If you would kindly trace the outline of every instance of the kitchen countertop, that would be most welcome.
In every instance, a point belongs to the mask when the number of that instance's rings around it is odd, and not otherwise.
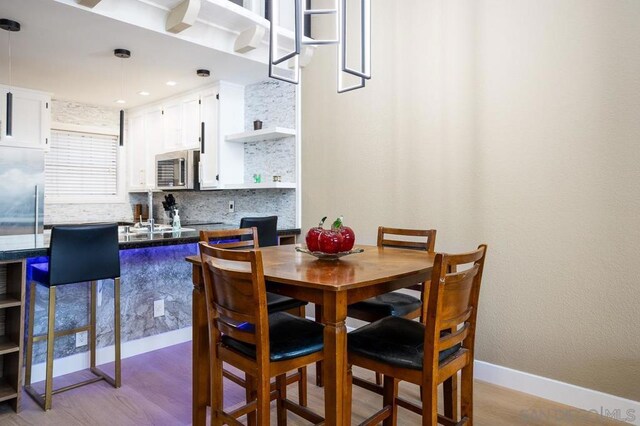
[[[195,243],[199,241],[199,231],[204,230],[233,229],[237,228],[237,224],[221,223],[213,223],[211,224],[188,224],[182,225],[186,228],[195,229],[189,231],[185,230],[181,231],[149,234],[143,233],[132,235],[119,234],[119,246],[121,250],[161,246]],[[44,235],[0,236],[0,261],[14,260],[48,255],[50,235],[50,230],[46,230]],[[298,227],[288,229],[278,229],[278,235],[298,235],[302,232]]]

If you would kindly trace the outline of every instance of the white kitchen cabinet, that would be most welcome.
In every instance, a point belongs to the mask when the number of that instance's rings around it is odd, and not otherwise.
[[[127,148],[127,179],[128,189],[130,192],[139,191],[144,191],[147,186],[147,162],[144,118],[143,113],[128,117],[127,136],[125,139],[125,145]]]
[[[9,146],[39,148],[47,148],[50,140],[50,110],[51,96],[46,93],[20,88],[0,85],[0,145]],[[7,135],[7,92],[12,92],[12,136]]]
[[[156,154],[160,153],[160,147],[163,139],[163,117],[162,110],[158,108],[154,108],[144,113],[144,125],[145,129],[144,133],[145,137],[146,153],[145,157],[146,171],[146,184],[148,190],[156,187],[155,181],[156,167],[155,158]]]
[[[163,151],[167,152],[181,149],[183,128],[182,121],[182,104],[180,100],[177,100],[170,103],[164,104],[162,108],[163,147]]]
[[[182,98],[181,106],[182,112],[182,126],[181,143],[182,149],[199,149],[200,145],[201,121],[201,96],[200,92],[195,94]]]
[[[127,188],[129,192],[142,192],[155,187],[155,156],[162,148],[164,130],[162,109],[158,107],[142,110],[138,110],[128,115],[127,135],[124,142],[127,154]]]
[[[164,132],[163,137],[163,145],[162,152],[166,152],[190,149],[195,149],[199,148],[200,130],[200,93],[195,93],[180,98],[168,101],[162,104],[163,115],[162,119]]]
[[[219,92],[217,87],[201,93],[201,106],[200,104],[201,129],[200,170],[199,168],[201,189],[215,189],[220,187],[218,161],[219,115]]]
[[[155,155],[176,150],[197,149],[201,150],[200,159],[199,177],[201,189],[223,189],[225,184],[242,184],[244,180],[244,145],[225,141],[225,135],[240,132],[244,129],[244,87],[233,83],[220,82],[213,86],[130,111],[128,126],[130,135],[128,154],[128,187],[131,192],[139,191],[155,187]]]

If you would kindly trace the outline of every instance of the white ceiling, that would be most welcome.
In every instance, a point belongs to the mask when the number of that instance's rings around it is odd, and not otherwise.
[[[19,21],[23,27],[20,32],[11,34],[13,65],[13,78],[12,85],[51,92],[54,98],[108,106],[122,107],[113,101],[122,97],[127,101],[125,108],[134,107],[208,84],[220,79],[245,84],[265,80],[267,76],[266,66],[259,63],[182,40],[175,37],[144,29],[50,0],[0,0],[0,17]],[[0,83],[9,84],[8,49],[8,33],[0,30]],[[121,60],[112,55],[114,48],[126,48],[132,51],[131,59]],[[211,69],[212,78],[203,78],[195,75],[198,68]],[[121,61],[124,61],[125,92],[121,95],[120,72]],[[177,81],[177,85],[171,88],[164,83],[169,80]],[[152,95],[145,97],[138,95],[138,91],[148,91]]]

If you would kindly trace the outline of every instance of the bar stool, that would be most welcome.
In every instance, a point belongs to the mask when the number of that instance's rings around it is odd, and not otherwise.
[[[117,224],[101,224],[97,225],[78,225],[53,227],[51,235],[49,263],[35,264],[31,266],[32,279],[30,285],[30,296],[25,381],[25,391],[45,410],[50,410],[52,401],[52,395],[84,385],[104,380],[116,388],[121,387],[120,293],[120,266]],[[68,335],[87,330],[90,344],[90,371],[97,377],[53,391],[54,338],[61,336]],[[96,309],[97,301],[96,280],[114,279],[114,329],[115,351],[115,378],[111,377],[96,367]],[[86,326],[69,330],[55,331],[56,288],[61,285],[91,281],[90,324]],[[33,342],[47,340],[45,394],[40,394],[31,385],[31,379],[33,355]],[[37,283],[49,289],[48,318],[47,334],[34,337],[34,315]]]
[[[277,233],[277,222],[278,216],[268,216],[264,217],[241,217],[240,228],[249,228],[256,227],[261,247],[266,247],[279,245]],[[241,239],[245,240],[246,238]]]

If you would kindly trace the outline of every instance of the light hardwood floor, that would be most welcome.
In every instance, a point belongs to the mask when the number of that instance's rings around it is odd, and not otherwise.
[[[0,410],[0,425],[62,425],[66,426],[81,425],[187,425],[191,423],[191,343],[186,343],[123,360],[123,387],[115,390],[104,381],[53,396],[53,409],[45,413],[24,393],[22,400],[23,411],[19,414],[12,413],[4,404]],[[624,423],[606,419],[597,415],[489,384],[477,381],[475,388],[475,422],[476,426],[527,425],[619,425]],[[381,407],[381,398],[359,388],[354,387],[353,424],[356,424]],[[322,414],[323,390],[314,386],[313,367],[310,371],[309,402],[311,407]],[[245,392],[234,384],[226,383],[225,398],[227,406],[241,403]],[[419,417],[400,408],[398,425],[420,425]],[[53,385],[57,388],[91,374],[82,372],[55,379]],[[410,385],[400,387],[404,396],[418,398],[418,388]],[[307,424],[290,413],[289,425],[302,425]],[[291,385],[289,397],[296,398],[295,385]],[[366,374],[359,370],[356,374]],[[271,421],[275,425],[275,415]]]

